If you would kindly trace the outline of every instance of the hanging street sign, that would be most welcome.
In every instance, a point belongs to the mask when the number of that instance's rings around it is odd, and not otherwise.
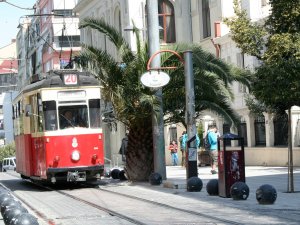
[[[157,88],[161,87],[167,84],[170,80],[170,76],[166,73],[161,71],[153,70],[145,73],[141,76],[141,80],[142,84],[148,87]]]

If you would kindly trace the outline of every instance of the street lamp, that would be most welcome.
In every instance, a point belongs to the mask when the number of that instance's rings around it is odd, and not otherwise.
[[[187,159],[188,164],[186,168],[187,172],[186,174],[187,178],[198,176],[197,165],[197,149],[195,139],[196,134],[195,115],[195,106],[194,83],[193,69],[192,56],[192,52],[188,51],[184,52],[184,61],[178,53],[172,50],[159,50],[152,55],[148,61],[147,66],[147,72],[141,76],[141,82],[146,86],[153,88],[160,88],[168,83],[170,79],[168,74],[161,71],[163,69],[176,69],[176,66],[164,67],[152,67],[150,66],[153,59],[159,54],[163,52],[168,52],[173,54],[177,56],[184,66],[185,83],[186,103],[186,120],[188,137],[190,138],[188,142],[188,147],[186,152],[188,161]]]

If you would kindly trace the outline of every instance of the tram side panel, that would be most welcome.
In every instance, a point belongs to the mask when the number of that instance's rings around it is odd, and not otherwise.
[[[24,135],[19,135],[15,137],[16,153],[17,164],[16,165],[16,171],[21,174],[28,177],[32,176],[34,171],[32,163],[31,141],[31,135],[29,134],[22,134]]]
[[[31,140],[30,125],[30,121],[29,119],[25,117],[24,110],[24,99],[21,94],[14,100],[13,109],[14,132],[15,139],[16,155],[16,171],[22,175],[28,177],[32,175],[33,173],[32,158],[32,154],[31,147],[32,145]]]
[[[32,140],[32,163],[33,171],[32,176],[39,177],[45,179],[46,179],[46,175],[44,172],[44,171],[46,168],[46,163],[45,149],[45,145],[43,136],[39,136],[41,137],[33,137]]]

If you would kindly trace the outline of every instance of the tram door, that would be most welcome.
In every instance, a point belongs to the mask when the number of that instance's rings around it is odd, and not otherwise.
[[[46,165],[45,164],[45,147],[43,135],[44,128],[43,127],[43,107],[41,97],[39,93],[31,96],[30,97],[30,103],[32,112],[30,116],[31,126],[32,144],[31,152],[32,158],[31,156],[32,168],[32,172],[34,176],[41,176]]]

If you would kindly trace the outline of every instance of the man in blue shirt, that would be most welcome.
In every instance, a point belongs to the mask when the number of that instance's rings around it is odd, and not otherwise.
[[[181,154],[182,152],[182,157],[181,166],[185,166],[186,162],[186,142],[188,138],[187,135],[186,131],[183,131],[182,135],[179,139]]]
[[[211,158],[211,168],[212,168],[211,172],[212,174],[216,174],[217,173],[216,169],[218,164],[218,154],[217,143],[217,139],[218,137],[216,131],[217,133],[217,127],[214,125],[213,125],[209,127],[207,138],[210,145],[210,149],[209,153]]]
[[[186,144],[189,139],[188,140],[188,136],[186,131],[183,131],[182,135],[179,139],[180,147],[180,149],[182,153],[182,160],[181,164],[182,166],[186,166],[186,148],[187,148]],[[197,133],[196,136],[196,148],[199,148],[200,144],[200,139]]]

